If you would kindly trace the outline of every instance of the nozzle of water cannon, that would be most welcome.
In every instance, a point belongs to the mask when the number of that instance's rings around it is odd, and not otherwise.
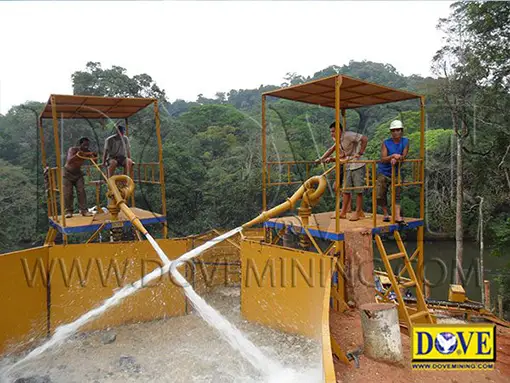
[[[283,203],[267,211],[262,212],[261,214],[252,220],[242,225],[242,228],[245,229],[254,225],[262,223],[270,219],[283,213],[284,212],[293,208],[298,200],[302,198],[304,203],[310,206],[316,205],[324,192],[327,186],[326,176],[322,175],[312,177],[305,181],[294,194]],[[317,185],[315,190],[311,191],[312,185]]]
[[[243,230],[255,225],[258,224],[262,223],[266,221],[272,217],[266,212],[267,211],[263,212],[260,215],[248,222],[247,222],[241,226],[243,229]]]

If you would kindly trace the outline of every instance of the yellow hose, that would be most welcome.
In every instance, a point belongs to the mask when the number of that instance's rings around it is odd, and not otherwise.
[[[327,181],[325,175],[326,173],[320,176],[314,176],[310,178],[285,202],[267,211],[263,212],[258,216],[252,220],[242,225],[242,228],[245,229],[251,226],[262,223],[274,217],[279,215],[288,210],[294,208],[294,206],[299,199],[302,199],[302,207],[308,207],[316,205],[319,201],[327,186]],[[315,189],[311,189],[313,185],[317,185]]]
[[[139,219],[127,205],[125,201],[129,198],[134,191],[135,187],[134,181],[128,175],[115,175],[109,178],[103,173],[99,165],[95,161],[96,157],[87,157],[77,153],[78,157],[91,161],[96,168],[107,183],[110,192],[115,202],[115,204],[128,218],[135,227],[145,236],[148,232]],[[120,191],[117,185],[117,181],[124,182],[128,185],[121,190]]]
[[[131,222],[141,233],[145,235],[148,233],[147,231],[139,219],[132,211],[127,205],[125,201],[134,191],[135,185],[133,180],[129,176],[125,175],[114,175],[107,179],[108,188],[114,199],[116,204],[124,214],[128,217]],[[128,185],[120,191],[117,185],[117,181],[124,182]]]

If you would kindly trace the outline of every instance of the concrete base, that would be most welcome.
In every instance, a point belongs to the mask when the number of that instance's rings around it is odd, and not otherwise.
[[[360,306],[360,313],[363,332],[364,344],[364,355],[375,360],[393,363],[403,363],[403,354],[397,308],[394,304],[386,303],[372,303]]]

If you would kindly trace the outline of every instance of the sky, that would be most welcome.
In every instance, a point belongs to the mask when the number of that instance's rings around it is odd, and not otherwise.
[[[450,1],[385,1],[266,2],[165,2],[36,2],[0,1],[0,113],[5,114],[12,106],[31,100],[45,102],[50,94],[72,94],[71,73],[84,69],[88,61],[101,62],[103,68],[115,65],[126,68],[129,75],[147,73],[165,90],[169,99],[195,100],[198,94],[213,98],[215,93],[238,89],[258,88],[262,84],[280,85],[288,71],[307,76],[331,65],[345,65],[351,60],[366,60],[391,64],[402,74],[431,75],[430,66],[432,57],[442,44],[442,34],[436,28],[439,18],[448,16]]]

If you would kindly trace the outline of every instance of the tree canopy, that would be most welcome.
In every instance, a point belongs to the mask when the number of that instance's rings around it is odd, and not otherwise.
[[[392,64],[353,60],[344,65],[331,65],[312,74],[287,73],[280,84],[263,84],[253,89],[233,89],[209,99],[199,94],[194,101],[179,100],[168,102],[165,92],[150,75],[145,73],[132,75],[119,65],[104,69],[100,62],[87,62],[84,68],[71,74],[74,94],[133,97],[153,97],[159,99],[167,192],[167,212],[171,237],[194,234],[214,228],[231,228],[255,216],[261,209],[261,154],[260,123],[261,93],[274,89],[340,73],[349,76],[392,87],[414,91],[425,95],[427,101],[426,159],[428,226],[437,232],[452,233],[455,229],[455,179],[459,172],[454,168],[457,141],[463,154],[462,172],[463,180],[461,213],[465,224],[463,230],[468,237],[477,238],[478,218],[475,208],[480,197],[484,198],[485,235],[502,251],[508,244],[510,201],[510,22],[510,2],[459,2],[452,5],[450,17],[439,21],[439,27],[445,35],[444,45],[431,60],[436,77],[404,76]],[[45,199],[43,192],[36,117],[43,105],[39,100],[12,107],[6,115],[0,115],[0,199],[6,208],[0,221],[0,252],[22,247],[41,238],[46,230]],[[269,160],[315,160],[332,144],[328,128],[334,117],[333,110],[271,98],[267,112],[268,132],[267,151]],[[381,141],[389,136],[388,127],[393,119],[402,118],[409,141],[411,158],[418,155],[420,117],[416,102],[409,101],[347,111],[347,129],[369,136],[367,158],[379,159]],[[130,129],[135,161],[141,162],[155,158],[157,151],[152,115],[149,111],[132,118]],[[65,146],[74,145],[79,136],[86,134],[92,138],[93,146],[101,152],[105,136],[112,133],[110,126],[90,121],[73,121],[66,125]],[[411,190],[403,196],[402,205],[408,217],[418,212],[418,190]],[[144,187],[137,196],[137,205],[157,208],[157,195],[150,187]],[[280,203],[293,188],[270,188],[268,197],[270,204]],[[54,161],[51,132],[45,131],[49,161]],[[293,177],[304,178],[303,169],[292,168]]]

